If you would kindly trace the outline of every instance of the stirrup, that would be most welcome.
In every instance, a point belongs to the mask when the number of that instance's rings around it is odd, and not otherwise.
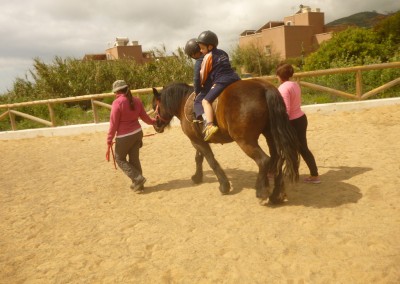
[[[200,115],[201,120],[200,118],[199,120],[195,114],[194,112],[193,114],[193,118],[192,122],[195,123],[200,123],[200,124],[204,123],[204,121]]]

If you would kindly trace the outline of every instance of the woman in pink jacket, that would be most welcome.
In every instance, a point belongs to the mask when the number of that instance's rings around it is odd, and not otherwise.
[[[307,130],[308,122],[306,114],[301,110],[301,90],[299,85],[296,83],[288,80],[294,75],[294,68],[289,64],[284,64],[279,66],[278,67],[276,73],[281,84],[278,88],[284,100],[291,125],[293,126],[297,134],[298,139],[300,143],[300,153],[307,165],[310,171],[310,176],[305,179],[304,182],[311,183],[320,183],[318,171],[314,156],[308,147],[306,134]]]
[[[143,176],[139,155],[139,150],[142,146],[143,132],[138,119],[140,118],[146,123],[150,125],[154,125],[156,120],[148,116],[140,99],[136,97],[133,97],[126,82],[122,80],[118,80],[113,83],[113,91],[116,97],[112,104],[112,107],[110,117],[110,124],[107,139],[107,143],[109,147],[112,146],[114,137],[115,137],[115,158],[118,165],[125,174],[131,179],[132,183],[130,187],[134,191],[139,193],[143,191],[146,180]]]

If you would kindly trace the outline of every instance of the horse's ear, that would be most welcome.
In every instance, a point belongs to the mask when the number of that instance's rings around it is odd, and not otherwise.
[[[154,97],[158,99],[160,98],[160,94],[157,90],[157,89],[153,87],[153,89],[152,87]]]

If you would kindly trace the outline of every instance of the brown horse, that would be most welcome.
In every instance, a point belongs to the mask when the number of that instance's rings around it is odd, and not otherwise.
[[[215,110],[215,118],[219,129],[208,142],[203,141],[202,124],[197,122],[193,122],[193,87],[182,83],[174,83],[164,87],[160,93],[153,87],[153,108],[156,113],[157,122],[154,127],[157,132],[162,133],[166,127],[175,115],[180,121],[183,132],[187,135],[196,150],[196,172],[192,177],[193,183],[201,183],[203,176],[202,164],[205,156],[208,163],[216,175],[220,184],[219,189],[222,194],[227,194],[230,190],[230,183],[225,173],[215,158],[209,143],[227,143],[235,141],[244,152],[255,161],[259,168],[256,184],[256,196],[264,201],[268,199],[272,203],[281,203],[285,201],[286,197],[284,185],[284,175],[288,176],[291,181],[297,181],[299,177],[299,159],[297,138],[290,125],[284,102],[276,87],[264,80],[256,78],[248,80],[240,80],[228,86],[220,95],[213,105]],[[258,143],[258,139],[261,134],[266,138],[271,158],[262,150]],[[269,182],[267,172],[274,173],[274,188],[272,194],[269,193]]]

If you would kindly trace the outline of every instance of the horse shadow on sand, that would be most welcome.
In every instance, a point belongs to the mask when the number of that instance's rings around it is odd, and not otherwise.
[[[300,179],[298,183],[287,186],[288,200],[287,205],[292,206],[296,206],[301,205],[309,207],[324,208],[331,208],[340,206],[346,204],[357,203],[362,197],[361,189],[352,184],[346,183],[346,181],[358,175],[361,175],[368,171],[372,170],[372,168],[362,167],[348,167],[344,166],[338,167],[331,167],[319,167],[322,168],[329,168],[330,170],[320,176],[322,182],[319,184],[308,184],[301,181],[309,175],[300,176]]]
[[[303,206],[321,208],[326,208],[337,207],[345,204],[356,203],[363,197],[360,190],[357,186],[344,182],[355,176],[363,174],[368,171],[372,170],[372,168],[360,167],[319,167],[331,169],[320,176],[322,182],[319,184],[306,184],[301,181],[308,175],[301,175],[298,183],[292,183],[285,181],[287,196],[288,194],[288,202],[284,203],[284,206]],[[230,180],[232,189],[228,195],[235,195],[240,193],[243,189],[254,188],[257,175],[255,171],[246,171],[241,169],[232,168],[224,170]],[[183,179],[171,180],[165,183],[147,187],[143,194],[149,194],[160,191],[166,191],[177,190],[187,188],[191,188],[195,189],[198,185],[193,183],[189,176],[187,179]],[[207,183],[214,187],[218,193],[218,182],[214,174],[211,170],[204,171],[203,184]],[[270,178],[270,189],[272,193],[273,182]]]

